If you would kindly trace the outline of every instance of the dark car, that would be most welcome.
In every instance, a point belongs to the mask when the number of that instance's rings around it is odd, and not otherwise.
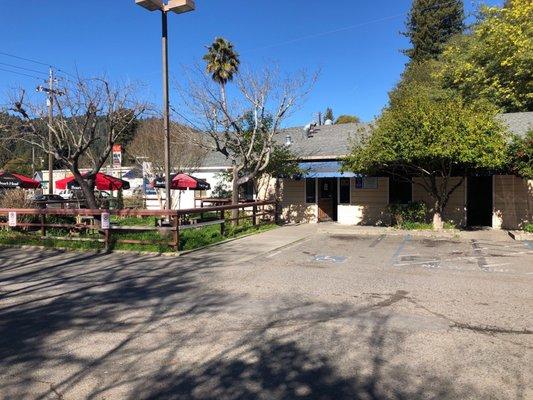
[[[59,195],[53,194],[40,194],[32,197],[31,202],[35,204],[40,208],[46,208],[49,206],[56,207],[60,207],[60,205],[68,202],[64,198]]]

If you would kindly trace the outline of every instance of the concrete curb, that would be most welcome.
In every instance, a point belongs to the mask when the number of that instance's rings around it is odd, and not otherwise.
[[[226,239],[222,241],[210,244],[200,247],[194,249],[186,250],[177,253],[178,256],[185,255],[199,251],[217,246],[237,240],[262,233],[265,233],[276,229],[280,227],[278,226],[274,228],[261,232],[252,232],[244,235]]]
[[[515,240],[518,241],[533,241],[533,233],[526,232],[522,231],[508,231],[509,236]]]
[[[273,228],[269,230],[260,232],[252,232],[244,235],[226,239],[222,241],[210,244],[193,249],[179,252],[152,252],[146,251],[124,250],[111,250],[111,251],[92,249],[77,249],[65,247],[53,247],[34,245],[18,245],[0,244],[0,248],[14,248],[38,250],[54,250],[62,252],[70,252],[88,254],[115,254],[138,255],[150,255],[154,256],[177,257],[205,249],[220,245],[240,239],[262,233],[269,232],[270,230],[274,230],[277,228]]]
[[[401,236],[408,234],[414,237],[443,238],[449,239],[460,238],[461,236],[461,231],[456,229],[452,229],[440,231],[424,230],[405,230],[392,228],[386,227],[388,228],[367,229],[363,228],[350,230],[341,228],[329,227],[318,230],[323,233],[348,236],[353,235],[376,236],[386,235]]]

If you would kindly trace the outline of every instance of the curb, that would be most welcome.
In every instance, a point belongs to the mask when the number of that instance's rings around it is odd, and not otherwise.
[[[517,241],[533,241],[533,233],[526,232],[522,231],[508,231],[509,236],[513,239]]]
[[[37,250],[54,250],[66,253],[74,253],[93,254],[97,255],[102,254],[104,255],[109,254],[143,255],[161,256],[168,257],[177,257],[205,249],[220,245],[247,237],[267,232],[271,230],[275,230],[277,228],[273,228],[269,230],[261,232],[253,232],[214,243],[193,249],[178,252],[152,252],[146,251],[124,250],[111,250],[111,251],[92,249],[79,249],[64,247],[52,247],[36,245],[18,245],[0,244],[0,248],[13,248]]]
[[[273,228],[266,231],[260,232],[253,232],[243,235],[231,238],[225,239],[225,240],[214,243],[209,244],[204,246],[188,250],[181,251],[176,253],[177,256],[180,256],[185,255],[199,251],[217,246],[234,241],[240,239],[251,236],[271,231],[276,229],[280,227],[278,226],[275,227],[277,228]]]

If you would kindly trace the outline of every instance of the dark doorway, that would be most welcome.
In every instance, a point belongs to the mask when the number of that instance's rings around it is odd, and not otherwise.
[[[412,200],[412,183],[408,181],[395,177],[389,177],[389,204],[409,204]]]
[[[326,221],[337,221],[337,178],[323,178],[318,180],[318,218],[319,222]]]
[[[467,178],[467,225],[471,227],[482,226],[492,226],[493,193],[492,176],[474,176]]]

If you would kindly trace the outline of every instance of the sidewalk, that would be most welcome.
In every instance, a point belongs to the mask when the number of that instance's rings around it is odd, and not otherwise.
[[[343,225],[335,223],[322,223],[318,225],[318,232],[322,233],[338,235],[366,235],[370,236],[389,235],[394,236],[409,235],[419,237],[456,239],[467,240],[475,239],[479,240],[505,242],[513,242],[513,240],[509,235],[507,230],[501,229],[495,229],[475,230],[471,231],[455,229],[438,231],[424,230],[403,230],[392,227],[362,226],[348,225]]]
[[[302,224],[298,225],[288,225],[264,232],[225,242],[203,249],[182,255],[182,257],[186,257],[195,259],[202,258],[207,256],[234,262],[245,262],[259,256],[288,246],[301,241],[309,237],[313,234],[317,232],[317,224]]]

